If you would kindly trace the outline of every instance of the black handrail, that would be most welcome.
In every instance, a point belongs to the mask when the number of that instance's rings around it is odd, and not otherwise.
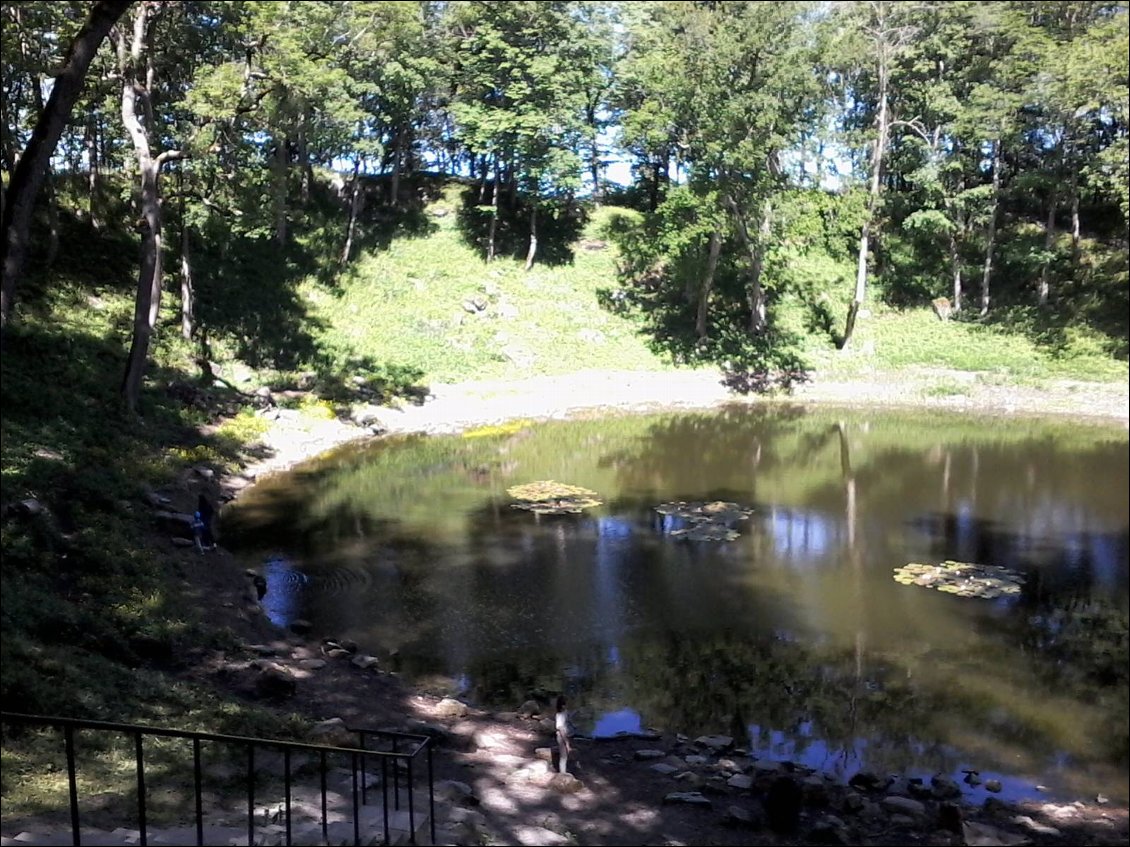
[[[436,843],[436,832],[431,738],[427,735],[368,729],[348,729],[358,735],[360,742],[357,748],[343,747],[145,726],[133,724],[0,712],[0,725],[12,724],[44,726],[63,729],[68,778],[70,815],[73,843],[77,847],[81,845],[74,736],[75,730],[123,733],[134,737],[140,843],[147,846],[146,788],[142,741],[145,735],[191,740],[193,745],[193,778],[197,845],[203,846],[203,820],[201,764],[201,742],[247,746],[248,844],[254,844],[255,748],[274,748],[283,750],[284,766],[286,844],[291,845],[291,752],[317,754],[320,766],[321,820],[323,839],[328,839],[326,765],[327,753],[350,754],[352,774],[352,800],[355,843],[360,844],[360,820],[358,800],[365,805],[365,762],[375,756],[381,763],[384,807],[383,824],[385,843],[390,839],[387,774],[390,759],[394,773],[396,809],[400,805],[398,759],[406,761],[410,842],[416,844],[416,826],[412,790],[413,759],[426,750],[431,842]],[[367,749],[366,742],[370,736],[392,740],[392,751]],[[408,751],[400,751],[401,741],[410,742]],[[360,767],[362,785],[359,793],[357,774]]]

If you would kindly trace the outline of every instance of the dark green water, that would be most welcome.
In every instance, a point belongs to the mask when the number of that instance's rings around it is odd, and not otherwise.
[[[258,486],[224,514],[225,542],[263,562],[270,586],[264,604],[279,626],[300,617],[314,622],[316,635],[350,637],[372,652],[399,651],[399,669],[410,679],[446,682],[453,693],[481,706],[514,709],[532,693],[568,692],[580,728],[600,734],[651,727],[673,732],[732,735],[759,756],[802,762],[847,776],[859,769],[962,776],[963,767],[1005,782],[1004,797],[1127,798],[1127,640],[1130,461],[1126,429],[1024,420],[734,407],[727,411],[532,424],[512,433],[392,439],[349,450]],[[1009,566],[1027,576],[1021,595],[993,600],[963,598],[893,581],[892,570],[909,562],[935,563],[947,559]],[[732,500],[756,510],[731,543],[681,541],[669,534],[682,523],[653,511],[664,500]],[[580,515],[539,517],[511,508],[507,487],[544,478],[595,489],[605,504]]]

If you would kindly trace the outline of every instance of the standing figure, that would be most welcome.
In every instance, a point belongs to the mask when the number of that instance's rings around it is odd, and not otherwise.
[[[557,698],[556,705],[555,728],[559,754],[559,772],[563,774],[567,772],[568,756],[571,751],[571,747],[569,739],[568,718],[566,710],[567,699],[563,694]]]

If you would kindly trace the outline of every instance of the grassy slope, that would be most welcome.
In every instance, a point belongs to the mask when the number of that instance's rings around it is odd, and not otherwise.
[[[596,369],[662,369],[670,365],[650,350],[629,320],[610,314],[598,305],[596,291],[616,285],[615,248],[592,251],[575,248],[573,263],[555,267],[537,265],[527,274],[520,262],[502,256],[489,265],[459,236],[454,213],[433,219],[436,227],[429,236],[395,241],[387,251],[360,256],[336,289],[330,290],[309,279],[302,289],[315,315],[327,323],[324,341],[333,348],[348,348],[379,361],[412,368],[424,373],[426,381],[451,382],[475,379],[504,379]],[[469,313],[462,304],[475,297],[487,306],[483,312]],[[587,231],[595,238],[603,215],[598,215]],[[452,200],[445,200],[441,207],[450,208]]]
[[[573,264],[553,267],[538,264],[527,274],[519,262],[503,256],[489,265],[459,236],[454,213],[433,219],[436,226],[428,236],[395,240],[387,251],[367,253],[358,258],[333,289],[308,279],[300,289],[314,316],[324,322],[322,341],[329,347],[420,372],[425,382],[508,379],[593,369],[662,370],[673,367],[668,356],[651,347],[631,318],[610,313],[598,304],[597,292],[617,288],[617,254],[614,244],[596,252],[575,247]],[[1037,342],[1031,335],[969,320],[939,322],[929,308],[898,311],[874,304],[872,317],[860,320],[850,352],[837,351],[826,336],[809,336],[804,353],[811,365],[828,378],[874,377],[875,371],[927,368],[990,372],[999,380],[1029,383],[1056,378],[1102,381],[1128,379],[1127,363],[1109,357],[1100,338],[1081,330],[1069,330],[1052,341]],[[587,239],[605,239],[605,223],[617,210],[598,209],[584,231]],[[782,305],[782,321],[802,332],[803,314],[787,298]],[[465,301],[477,298],[486,304],[486,310],[472,315],[462,307]],[[456,201],[454,191],[436,205],[450,211]]]

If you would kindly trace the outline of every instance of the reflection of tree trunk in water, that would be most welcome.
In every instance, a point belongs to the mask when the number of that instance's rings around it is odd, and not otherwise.
[[[951,454],[947,448],[944,461],[942,483],[942,510],[947,513],[950,508]]]
[[[846,522],[849,552],[852,556],[852,560],[855,564],[856,517],[856,489],[855,478],[851,463],[849,447],[844,422],[837,422],[836,427],[839,436],[841,469],[845,487],[845,494]]]

